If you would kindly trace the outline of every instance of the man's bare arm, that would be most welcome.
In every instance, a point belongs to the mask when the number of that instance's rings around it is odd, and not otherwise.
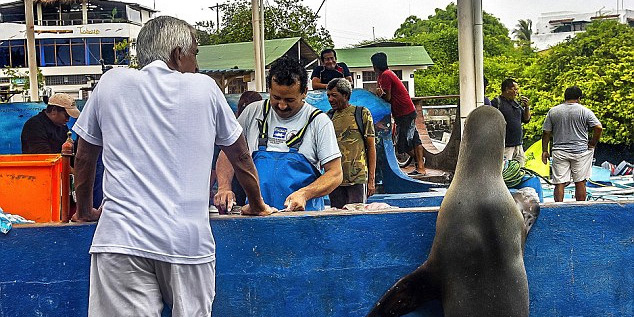
[[[286,210],[293,211],[304,210],[306,205],[306,201],[329,194],[333,190],[340,185],[343,179],[343,176],[341,164],[341,159],[337,158],[323,165],[325,172],[312,183],[307,186],[300,189],[288,196],[285,202]]]
[[[247,143],[242,134],[235,143],[229,146],[220,146],[226,157],[231,164],[238,180],[244,189],[249,201],[249,205],[248,214],[257,215],[266,215],[271,214],[273,210],[264,203],[260,191],[257,174]],[[220,155],[217,164],[217,169],[219,186],[226,187],[228,181],[230,187],[231,178],[225,179],[224,177],[229,175],[219,176],[225,172],[219,169],[225,166],[221,160]]]
[[[593,133],[592,138],[589,142],[588,147],[591,148],[595,148],[598,143],[602,133],[602,126],[601,124],[597,124],[599,125],[593,127]]]
[[[102,147],[90,143],[79,137],[77,144],[78,147],[75,159],[74,171],[75,181],[75,189],[77,200],[77,211],[71,220],[79,222],[86,222],[97,221],[100,216],[101,210],[94,209],[92,206],[93,202],[93,189],[96,171],[96,164]]]
[[[375,137],[367,137],[366,140],[367,157],[368,167],[368,191],[367,195],[372,196],[375,192],[375,180],[376,160],[376,156]]]
[[[543,164],[547,164],[548,160],[550,156],[549,151],[549,144],[551,135],[551,131],[543,131],[542,138],[542,160]]]
[[[312,80],[312,86],[313,90],[320,89],[327,89],[327,84],[322,84],[320,78],[317,77],[313,77]]]

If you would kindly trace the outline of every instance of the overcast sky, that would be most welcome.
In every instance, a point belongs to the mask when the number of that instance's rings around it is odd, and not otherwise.
[[[319,23],[328,29],[337,48],[343,47],[373,38],[373,26],[374,36],[391,38],[396,30],[408,15],[415,15],[422,19],[434,14],[434,8],[444,8],[452,1],[448,0],[326,0],[320,12]],[[617,0],[483,0],[483,9],[499,18],[507,28],[513,29],[519,19],[532,19],[535,23],[540,13],[558,11],[595,12],[601,9],[614,11],[617,6]],[[216,12],[208,8],[218,3],[223,3],[227,0],[140,0],[148,6],[154,6],[164,14],[176,16],[191,23],[203,20],[216,20]],[[303,3],[316,12],[323,0],[303,0]],[[618,0],[620,9],[622,2],[624,8],[634,10],[634,0]],[[274,0],[265,0],[265,3],[274,3]]]
[[[374,27],[374,37],[391,38],[395,31],[408,15],[415,15],[422,19],[434,14],[434,8],[444,8],[452,1],[448,0],[326,0],[319,14],[321,16],[318,23],[326,27],[329,31],[337,48],[345,47],[363,40],[372,40]],[[615,11],[618,2],[619,8],[623,7],[634,11],[634,0],[483,0],[483,9],[499,18],[504,25],[511,30],[516,26],[518,19],[531,19],[535,22],[541,13],[557,11],[595,12],[603,8],[604,11]],[[229,0],[124,0],[128,2],[135,2],[158,9],[161,15],[172,15],[188,21],[192,24],[198,21],[216,19],[216,12],[208,8],[218,3],[224,3]],[[316,12],[323,0],[303,0],[303,3]],[[273,4],[276,0],[265,0],[265,3]],[[16,0],[0,0],[0,2],[12,2]]]

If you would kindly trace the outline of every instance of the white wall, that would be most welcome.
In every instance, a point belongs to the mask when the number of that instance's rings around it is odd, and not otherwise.
[[[414,72],[418,69],[426,69],[426,66],[395,66],[389,68],[393,71],[402,70],[402,80],[407,81],[408,85],[407,84],[410,97],[415,97],[414,75],[413,77]],[[350,68],[350,72],[354,73],[353,76],[353,80],[354,88],[363,88],[364,81],[362,75],[363,71],[367,71],[374,72],[373,68],[370,67],[366,68]]]

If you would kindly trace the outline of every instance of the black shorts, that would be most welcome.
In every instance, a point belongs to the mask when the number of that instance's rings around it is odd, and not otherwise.
[[[334,189],[329,195],[330,203],[331,207],[339,209],[343,208],[344,205],[352,203],[365,203],[367,198],[366,195],[366,184],[353,184],[355,185],[344,186],[340,186]]]
[[[415,111],[409,114],[399,117],[395,117],[394,120],[397,126],[396,130],[398,137],[396,143],[396,149],[398,153],[406,153],[411,151],[414,147],[418,145],[422,145],[415,123],[416,115]]]

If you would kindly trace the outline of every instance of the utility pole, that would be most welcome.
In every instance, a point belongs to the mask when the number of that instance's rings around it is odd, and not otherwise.
[[[220,4],[216,3],[216,5],[209,7],[211,9],[216,11],[217,18],[217,22],[216,24],[217,28],[217,32],[219,32],[219,16],[220,10],[226,5],[224,4]]]
[[[27,53],[29,70],[29,74],[30,94],[31,102],[39,102],[39,96],[37,76],[38,74],[37,69],[36,52],[35,48],[34,27],[33,0],[25,0],[26,35]]]
[[[255,67],[255,78],[256,90],[263,93],[266,89],[265,76],[265,68],[266,66],[264,48],[264,4],[262,0],[251,0],[252,10],[253,43],[254,47]]]

